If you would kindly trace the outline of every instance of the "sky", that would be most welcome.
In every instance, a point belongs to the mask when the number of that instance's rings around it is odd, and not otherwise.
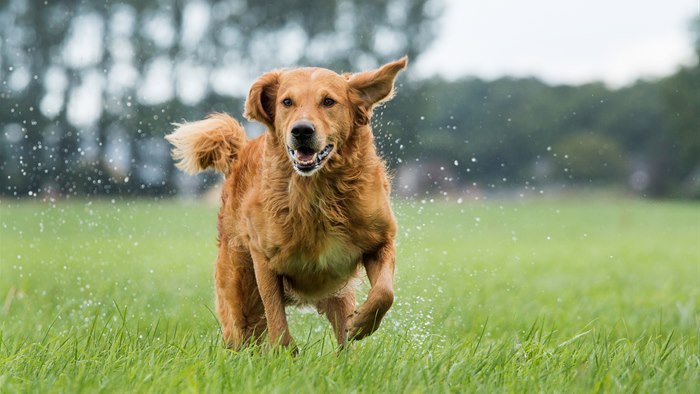
[[[692,48],[693,40],[689,22],[700,13],[700,0],[479,0],[443,0],[446,5],[434,44],[418,58],[414,66],[416,76],[423,77],[437,74],[449,79],[470,75],[491,79],[505,75],[518,76],[535,76],[550,83],[563,84],[579,84],[601,80],[613,87],[625,86],[640,78],[652,78],[672,74],[681,65],[691,64],[695,61]]]

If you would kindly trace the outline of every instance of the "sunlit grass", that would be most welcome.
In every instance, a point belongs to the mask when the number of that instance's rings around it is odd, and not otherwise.
[[[398,250],[396,303],[378,333],[337,355],[327,322],[316,314],[290,309],[292,330],[303,351],[297,357],[256,347],[236,354],[222,348],[213,307],[212,271],[215,254],[215,207],[192,202],[168,201],[78,201],[53,203],[0,201],[0,391],[261,391],[340,391],[399,392],[496,390],[591,391],[669,391],[688,392],[700,386],[700,205],[693,203],[580,198],[571,200],[549,200],[466,202],[397,201],[395,205],[401,228]]]

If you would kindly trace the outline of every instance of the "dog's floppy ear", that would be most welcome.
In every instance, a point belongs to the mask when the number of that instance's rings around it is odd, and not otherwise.
[[[394,85],[394,81],[399,71],[403,70],[407,66],[408,59],[406,56],[396,61],[388,63],[375,70],[367,71],[349,75],[348,80],[351,90],[351,94],[352,100],[358,108],[356,121],[360,124],[367,124],[373,108],[376,105],[389,100],[393,97]]]
[[[274,127],[275,110],[277,93],[279,86],[279,81],[280,71],[273,71],[262,75],[251,87],[245,105],[245,111],[244,115],[247,119],[257,121],[266,125],[271,131]]]

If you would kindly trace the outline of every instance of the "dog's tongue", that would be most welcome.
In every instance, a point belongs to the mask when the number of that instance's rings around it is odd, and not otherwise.
[[[295,153],[296,153],[296,159],[301,162],[306,162],[311,161],[314,157],[315,152],[312,152],[314,151],[309,149],[305,149],[301,148],[303,149],[297,149]]]

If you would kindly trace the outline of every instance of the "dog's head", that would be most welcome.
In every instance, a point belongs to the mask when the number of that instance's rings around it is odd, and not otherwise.
[[[406,67],[407,57],[373,70],[354,74],[340,75],[330,70],[319,68],[303,68],[270,72],[263,75],[252,85],[245,106],[245,116],[249,119],[258,121],[266,125],[279,144],[285,148],[295,171],[302,176],[312,175],[337,153],[355,129],[369,124],[373,108],[378,104],[388,100],[392,97],[395,78],[399,71]]]

